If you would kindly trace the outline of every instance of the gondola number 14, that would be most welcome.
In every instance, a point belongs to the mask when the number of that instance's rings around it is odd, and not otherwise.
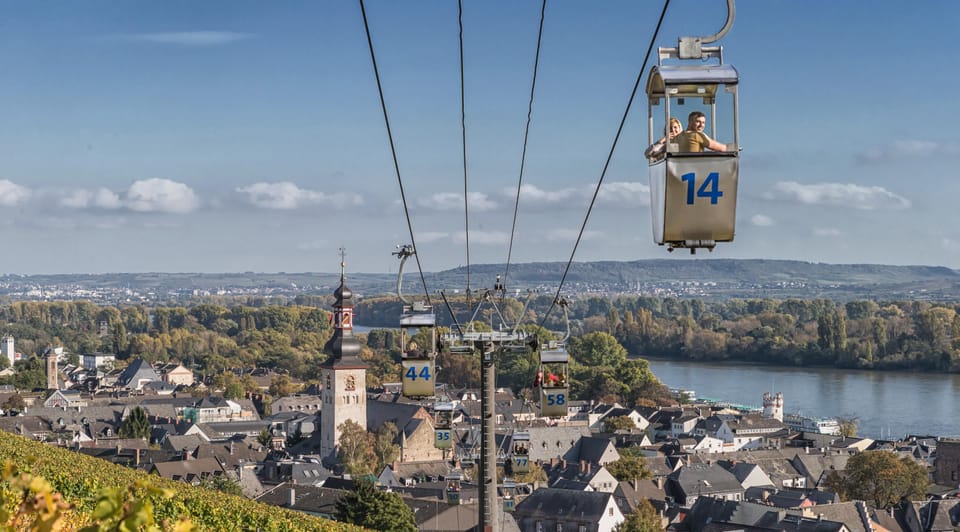
[[[696,197],[701,198],[709,198],[711,204],[717,204],[719,198],[723,196],[723,192],[719,190],[719,172],[711,172],[696,192]],[[681,175],[681,179],[687,184],[686,204],[690,205],[694,205],[694,192],[696,176],[693,172]]]

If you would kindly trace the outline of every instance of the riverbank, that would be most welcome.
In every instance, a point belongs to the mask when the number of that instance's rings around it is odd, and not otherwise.
[[[694,390],[698,395],[746,405],[761,405],[763,393],[767,391],[784,393],[784,412],[817,417],[860,418],[860,435],[876,438],[890,434],[901,437],[907,434],[960,436],[960,384],[960,375],[904,372],[868,371],[831,368],[804,368],[763,365],[679,361],[667,359],[647,359],[654,374],[663,382],[672,387]]]

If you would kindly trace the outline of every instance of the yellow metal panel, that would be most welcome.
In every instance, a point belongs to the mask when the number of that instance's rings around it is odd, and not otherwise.
[[[435,431],[435,447],[441,449],[448,449],[452,447],[451,431],[446,429],[439,429]]]
[[[541,415],[548,417],[562,417],[567,415],[567,404],[569,400],[568,387],[541,387]]]
[[[526,455],[514,455],[512,458],[512,467],[513,473],[526,473],[530,471],[529,462],[529,457]]]
[[[690,157],[671,157],[667,160],[663,219],[663,241],[674,242],[689,240],[711,240],[719,242],[728,242],[734,240],[738,181],[738,157],[698,155]]]
[[[407,359],[402,361],[402,392],[405,397],[430,397],[435,395],[435,368],[434,359]]]

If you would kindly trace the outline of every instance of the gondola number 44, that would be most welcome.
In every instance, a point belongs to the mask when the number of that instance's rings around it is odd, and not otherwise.
[[[723,196],[723,192],[719,190],[719,172],[710,172],[696,192],[696,198],[709,198],[711,204],[717,204],[719,198]],[[696,178],[695,173],[690,172],[681,176],[681,178],[687,185],[686,203],[693,206],[695,199],[694,191]]]

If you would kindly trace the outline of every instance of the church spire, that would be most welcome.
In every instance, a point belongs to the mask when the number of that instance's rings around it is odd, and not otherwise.
[[[345,284],[345,249],[340,247],[341,263],[340,261],[341,273],[340,285],[334,292],[336,300],[333,306],[333,317],[334,333],[322,350],[330,356],[323,365],[330,367],[365,367],[358,357],[361,347],[359,340],[353,336],[353,311],[352,292]]]

